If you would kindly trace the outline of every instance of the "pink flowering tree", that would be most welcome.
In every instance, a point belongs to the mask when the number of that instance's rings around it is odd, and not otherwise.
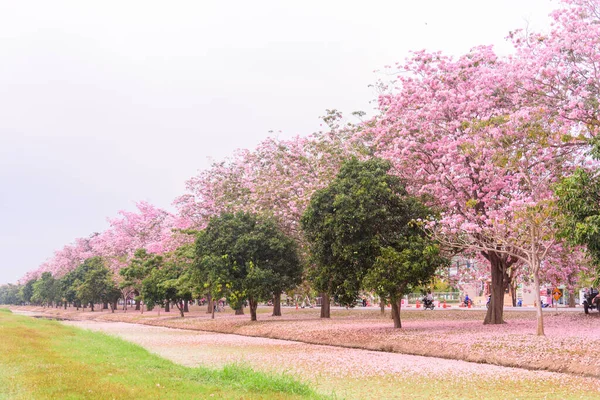
[[[555,242],[554,198],[551,188],[580,156],[568,143],[573,136],[569,126],[555,124],[540,105],[530,100],[523,84],[531,76],[510,59],[501,60],[487,47],[480,47],[455,60],[438,54],[418,53],[402,67],[398,87],[379,98],[382,114],[373,130],[376,136],[379,154],[395,163],[398,172],[408,183],[413,192],[430,196],[432,202],[442,210],[442,218],[433,232],[450,247],[479,252],[490,262],[492,283],[491,304],[483,323],[502,323],[503,293],[510,283],[516,267],[521,263],[529,265],[538,286],[541,262]],[[540,309],[538,333],[543,334]]]
[[[367,154],[365,142],[366,135],[356,135],[360,127],[346,123],[342,125],[342,115],[334,110],[328,110],[328,114],[323,119],[329,129],[304,138],[298,137],[288,140],[267,139],[261,143],[252,151],[245,150],[239,151],[230,159],[224,162],[216,163],[209,169],[190,179],[187,183],[188,194],[178,198],[175,203],[181,216],[191,221],[196,228],[203,228],[210,217],[226,212],[242,211],[274,218],[283,232],[295,239],[306,257],[306,248],[304,238],[299,227],[299,221],[314,192],[326,186],[336,175],[342,162],[352,155],[359,156]],[[328,308],[324,306],[322,310],[327,312]],[[323,303],[329,304],[326,298]],[[276,298],[274,304],[278,303]]]

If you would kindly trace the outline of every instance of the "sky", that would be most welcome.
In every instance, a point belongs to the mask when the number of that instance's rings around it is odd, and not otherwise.
[[[119,209],[133,210],[136,201],[145,200],[172,211],[172,200],[185,192],[185,181],[217,160],[227,157],[237,148],[252,148],[269,136],[285,138],[319,131],[319,117],[333,107],[348,115],[354,111],[375,112],[377,93],[369,86],[384,76],[375,71],[408,57],[410,51],[425,49],[457,56],[478,45],[493,45],[498,54],[510,54],[512,47],[504,38],[513,29],[548,30],[550,11],[558,7],[557,0],[522,0],[322,1],[95,1],[0,0],[0,255],[0,284],[14,282],[74,239],[107,229],[107,217],[115,217]]]

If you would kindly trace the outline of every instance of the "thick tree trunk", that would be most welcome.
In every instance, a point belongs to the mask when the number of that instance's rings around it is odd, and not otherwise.
[[[91,302],[90,303],[91,312],[94,312],[94,304],[95,303]]]
[[[484,320],[484,324],[504,324],[503,316],[504,296],[505,290],[509,283],[509,278],[506,272],[510,266],[506,259],[507,257],[492,252],[484,253],[483,254],[489,261],[491,265],[491,300]]]
[[[244,307],[243,303],[239,305],[238,308],[235,309],[235,315],[244,315]]]
[[[568,307],[572,308],[576,307],[575,291],[572,289],[568,291],[569,297],[568,303]]]
[[[108,302],[104,301],[106,302],[103,302],[103,306],[102,309],[104,310],[109,308]]]
[[[118,301],[114,301],[112,305],[112,311],[114,314],[114,312],[118,306]]]
[[[401,328],[401,321],[400,317],[401,305],[401,298],[397,299],[391,299],[392,311],[392,316],[394,323],[394,328],[397,329]]]
[[[213,297],[209,294],[207,294],[207,304],[208,302],[207,309],[207,313],[211,314],[211,312],[214,316],[214,308],[212,298]]]
[[[282,316],[281,311],[281,293],[275,293],[273,297],[273,311],[272,316]]]
[[[168,300],[165,304],[165,312],[170,312],[170,303]]]
[[[386,304],[385,299],[382,298],[380,301],[380,309],[381,315],[384,315],[385,313],[385,308]]]
[[[257,321],[257,311],[258,301],[252,298],[249,298],[249,305],[251,316],[251,321]]]
[[[534,285],[536,306],[537,328],[537,336],[544,336],[543,317],[541,303],[540,288],[539,269],[536,271],[534,266],[534,280]]]
[[[330,298],[328,293],[321,293],[321,307],[320,318],[330,318]]]
[[[65,302],[64,304],[64,308],[66,311],[67,307],[67,302]]]
[[[184,300],[183,312],[189,312],[189,306],[187,298],[186,300]]]
[[[136,311],[140,311],[140,307],[141,303],[140,299],[136,299],[135,302],[135,309]]]

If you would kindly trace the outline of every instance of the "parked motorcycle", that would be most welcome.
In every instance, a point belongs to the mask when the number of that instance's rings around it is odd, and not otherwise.
[[[585,314],[589,314],[589,310],[593,310],[597,308],[600,313],[600,303],[598,299],[595,300],[597,301],[592,301],[593,298],[599,294],[598,290],[592,288],[584,297],[583,304]]]

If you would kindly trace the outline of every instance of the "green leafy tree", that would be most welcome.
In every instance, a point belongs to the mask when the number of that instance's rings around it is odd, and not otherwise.
[[[600,284],[600,175],[579,168],[570,176],[562,180],[555,189],[559,199],[558,204],[562,212],[562,236],[567,239],[573,244],[586,246],[593,263],[596,267],[596,284]]]
[[[409,196],[399,178],[389,174],[391,167],[389,162],[375,158],[363,162],[353,158],[343,164],[339,173],[328,187],[316,192],[303,216],[301,223],[306,235],[316,267],[312,271],[312,278],[317,289],[333,295],[340,303],[349,306],[353,305],[362,288],[374,289],[379,295],[392,301],[395,327],[400,327],[400,298],[405,291],[430,279],[443,260],[435,243],[429,241],[415,221],[429,219],[433,213],[417,199]]]
[[[199,280],[216,292],[226,292],[232,306],[238,309],[247,298],[250,308],[251,320],[255,322],[258,302],[265,299],[267,292],[269,298],[280,296],[283,291],[293,288],[301,282],[302,270],[295,242],[284,234],[272,220],[260,218],[253,214],[240,212],[236,214],[225,213],[218,217],[212,218],[206,228],[198,234],[196,242],[196,264]]]
[[[58,289],[55,279],[50,272],[44,272],[39,279],[33,285],[33,293],[31,297],[32,302],[46,306],[51,307],[54,301],[56,301]]]
[[[150,273],[151,269],[156,266],[152,264],[157,261],[154,254],[149,253],[144,249],[139,249],[135,251],[134,256],[127,267],[120,269],[119,273],[122,278],[122,280],[119,286],[123,290],[129,289],[128,292],[132,293],[136,296],[135,300],[136,302],[135,309],[140,311],[140,302],[141,298],[142,282]]]
[[[114,304],[121,294],[116,284],[112,272],[104,265],[104,261],[99,257],[93,257],[86,260],[78,269],[80,269],[78,278],[74,284],[76,288],[76,297],[84,304],[90,304],[91,311],[94,311],[94,304],[103,302],[107,302],[113,305],[112,309],[114,313]]]
[[[17,305],[22,304],[23,300],[22,301],[21,291],[22,285],[7,284],[0,286],[0,304],[6,304]]]
[[[36,281],[36,279],[29,279],[21,289],[21,297],[24,303],[31,303],[31,298],[33,295],[33,286]]]
[[[190,263],[186,254],[186,249],[182,248],[172,253],[169,253],[164,256],[154,255],[146,261],[145,269],[150,272],[142,282],[142,296],[146,304],[151,308],[158,304],[164,306],[167,312],[170,304],[175,304],[180,313],[181,317],[184,317],[184,303],[192,299],[193,284],[189,274],[189,269]]]

